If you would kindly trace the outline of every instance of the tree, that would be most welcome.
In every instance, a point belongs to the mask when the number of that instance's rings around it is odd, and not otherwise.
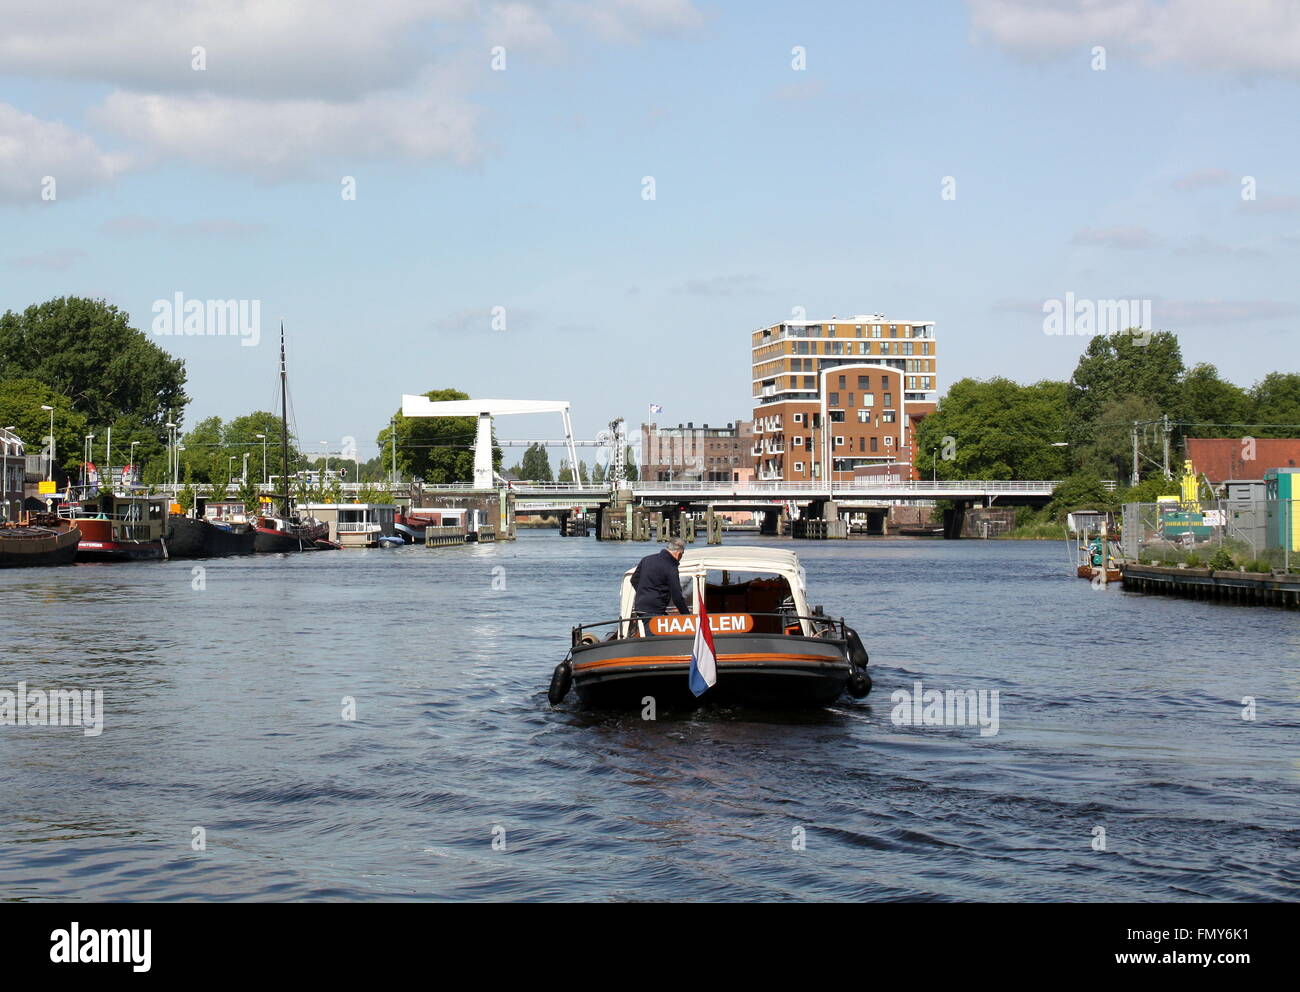
[[[1100,477],[1086,473],[1078,473],[1062,481],[1053,491],[1052,497],[1046,508],[1047,512],[1055,519],[1062,519],[1066,513],[1081,509],[1108,510],[1115,508],[1114,495],[1106,490]]]
[[[625,481],[637,481],[638,477],[638,469],[632,447],[630,445],[625,448]]]
[[[477,429],[477,418],[472,416],[454,417],[404,417],[400,410],[394,416],[399,472],[411,478],[419,478],[431,484],[467,483],[473,479],[475,438]],[[426,397],[434,402],[470,399],[469,395],[451,388],[424,393]],[[386,451],[394,430],[390,425],[379,432],[377,442],[381,451]],[[501,449],[493,447],[493,469],[499,472],[502,456]]]
[[[561,460],[561,468],[556,481],[561,482],[575,482],[572,471],[567,460]],[[583,481],[589,480],[590,476],[585,461],[579,459],[579,473]]]
[[[521,462],[518,474],[522,480],[537,482],[548,482],[553,481],[552,472],[548,456],[544,447],[540,444],[533,443],[526,451]]]
[[[70,400],[49,386],[30,378],[0,379],[0,426],[13,425],[17,434],[27,444],[27,454],[40,454],[45,450],[50,428],[50,411],[41,410],[42,405],[54,406],[55,467],[70,472],[82,464],[85,434],[89,433],[85,417],[73,408]]]
[[[1101,407],[1090,436],[1076,442],[1075,459],[1080,471],[1101,478],[1128,481],[1132,474],[1132,432],[1134,422],[1154,421],[1160,414],[1160,410],[1152,400],[1136,395],[1130,395],[1109,400]],[[1160,430],[1157,425],[1147,424],[1140,428],[1140,451],[1147,457],[1139,460],[1139,473],[1150,471],[1152,452],[1160,450],[1163,442],[1157,438]],[[1171,435],[1171,460],[1174,442]]]
[[[937,411],[923,418],[914,435],[914,459],[919,473],[946,479],[1037,479],[1060,478],[1064,475],[1067,456],[1059,444],[1065,436],[1065,383],[1047,381],[1024,387],[1002,377],[986,381],[963,379],[954,384],[940,403]]]
[[[1066,396],[1071,442],[1083,441],[1090,438],[1106,404],[1125,397],[1135,397],[1148,402],[1158,413],[1174,413],[1182,396],[1181,386],[1184,368],[1177,337],[1169,332],[1157,332],[1148,336],[1131,334],[1099,335],[1092,339],[1076,366]]]
[[[145,333],[130,326],[129,315],[104,301],[75,297],[62,297],[29,307],[20,314],[9,311],[0,317],[0,368],[4,379],[35,379],[66,399],[85,417],[95,434],[124,415],[131,415],[156,436],[170,417],[179,416],[189,399],[183,391],[186,377],[183,363],[149,340]]]
[[[1189,436],[1218,436],[1219,428],[1226,425],[1243,424],[1251,415],[1251,398],[1244,389],[1220,379],[1216,366],[1203,362],[1187,370],[1181,381],[1177,418],[1191,425],[1217,425],[1212,427],[1187,426],[1180,432]]]
[[[1252,387],[1249,393],[1250,411],[1249,419],[1256,425],[1251,430],[1252,436],[1265,437],[1297,437],[1300,433],[1295,425],[1300,424],[1300,374],[1273,372]],[[1265,426],[1270,424],[1279,426],[1273,427]]]

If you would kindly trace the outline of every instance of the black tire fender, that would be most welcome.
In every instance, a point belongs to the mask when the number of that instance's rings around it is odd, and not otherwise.
[[[864,673],[869,663],[869,656],[857,632],[852,628],[846,628],[846,637],[848,658],[854,670]]]
[[[552,705],[558,705],[568,693],[572,683],[572,669],[567,660],[558,664],[554,670],[548,691],[548,699]]]

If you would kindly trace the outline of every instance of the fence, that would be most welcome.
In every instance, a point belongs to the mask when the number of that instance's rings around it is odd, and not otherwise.
[[[1219,568],[1245,567],[1247,571],[1289,570],[1300,567],[1300,508],[1294,500],[1203,500],[1196,510],[1150,503],[1124,504],[1120,542],[1126,559],[1149,564],[1209,565],[1217,557]],[[1224,564],[1224,555],[1232,559],[1232,565]]]

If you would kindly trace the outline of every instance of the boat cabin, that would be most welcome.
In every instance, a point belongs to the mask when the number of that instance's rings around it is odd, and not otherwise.
[[[698,595],[703,591],[713,633],[786,633],[813,636],[814,626],[806,600],[806,575],[795,554],[786,550],[750,547],[687,549],[678,565],[684,597],[693,613],[699,613]],[[629,636],[636,592],[631,583],[634,567],[625,572],[621,585],[620,636]],[[675,609],[670,603],[667,616],[650,622],[656,624],[655,634],[694,633],[693,617],[675,621]]]
[[[85,498],[63,505],[60,510],[60,516],[76,521],[87,538],[102,541],[148,542],[160,540],[165,534],[167,511],[167,499],[161,496],[131,496],[103,493],[95,497]],[[89,545],[89,540],[82,543]]]
[[[344,548],[377,547],[381,537],[396,535],[395,519],[399,508],[395,504],[329,503],[310,503],[301,507],[302,511],[329,527],[329,539]]]

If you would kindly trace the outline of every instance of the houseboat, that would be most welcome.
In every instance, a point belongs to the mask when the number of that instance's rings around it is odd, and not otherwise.
[[[648,695],[662,704],[717,702],[773,707],[820,706],[833,702],[845,692],[858,699],[869,693],[868,656],[857,633],[842,619],[833,619],[807,604],[804,572],[794,552],[756,547],[712,548],[685,551],[678,570],[692,615],[669,614],[648,619],[634,617],[633,568],[623,575],[619,591],[619,619],[580,625],[572,629],[570,654],[555,670],[548,695],[553,704],[565,698],[571,685],[584,705],[599,707],[641,706]],[[702,595],[716,653],[717,683],[696,698],[688,682]]]
[[[333,503],[309,503],[302,508],[327,528],[325,538],[343,548],[369,548],[378,547],[387,540],[399,537],[395,525],[398,506],[391,504]]]
[[[200,497],[195,504],[192,514],[183,513],[179,505],[174,504],[168,519],[166,537],[168,556],[174,558],[223,557],[237,555],[252,554],[255,549],[256,531],[249,522],[242,502],[220,502],[210,503]]]
[[[75,559],[81,536],[81,530],[70,521],[50,514],[34,514],[24,523],[0,523],[0,568],[71,564]]]
[[[76,500],[62,505],[59,515],[81,531],[81,537],[76,554],[77,562],[117,562],[138,560],[161,559],[167,556],[165,542],[167,501],[164,497],[123,495],[104,492],[97,496]]]

